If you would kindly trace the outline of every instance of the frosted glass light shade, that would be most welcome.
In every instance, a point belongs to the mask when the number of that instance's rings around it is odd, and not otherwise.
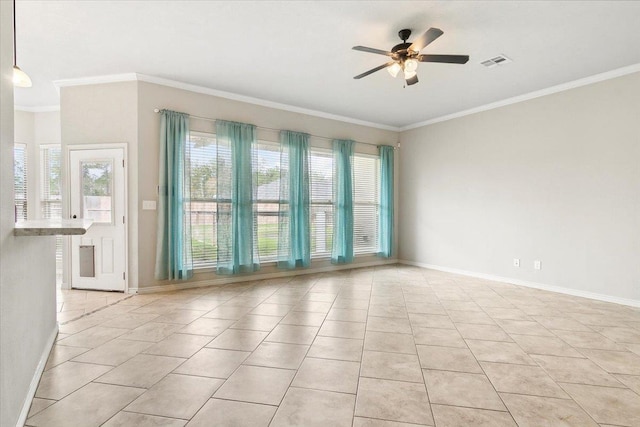
[[[417,70],[418,66],[418,61],[414,59],[409,59],[405,61],[404,68],[405,72],[414,72]]]
[[[407,80],[413,77],[417,74],[415,70],[413,71],[408,71],[405,67],[404,74],[405,80]]]
[[[29,76],[16,65],[13,68],[13,85],[16,87],[32,87],[32,82]]]
[[[394,64],[388,67],[387,66],[387,70],[391,76],[395,78],[401,70],[401,66],[397,63],[394,63]]]

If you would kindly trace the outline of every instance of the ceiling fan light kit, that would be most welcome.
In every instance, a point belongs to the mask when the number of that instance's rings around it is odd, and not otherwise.
[[[408,59],[404,62],[404,66],[405,72],[414,72],[417,70],[418,66],[418,61],[412,58],[409,59]]]
[[[394,63],[394,64],[388,67],[387,70],[391,76],[395,78],[399,73],[402,69],[401,65],[398,63]]]
[[[411,34],[411,30],[407,29],[400,30],[398,34],[402,42],[388,51],[362,46],[353,46],[354,50],[383,55],[390,57],[391,61],[363,73],[354,77],[354,79],[360,79],[382,69],[386,68],[390,75],[395,78],[402,69],[406,85],[412,85],[418,83],[417,70],[419,62],[429,62],[459,64],[465,64],[469,59],[469,55],[426,55],[420,54],[420,51],[434,41],[443,34],[443,31],[437,28],[431,28],[412,43],[408,43],[407,41]]]

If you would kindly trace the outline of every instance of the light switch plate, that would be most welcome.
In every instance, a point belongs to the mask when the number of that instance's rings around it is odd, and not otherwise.
[[[145,210],[156,210],[156,201],[152,200],[143,200],[142,205],[142,209]]]

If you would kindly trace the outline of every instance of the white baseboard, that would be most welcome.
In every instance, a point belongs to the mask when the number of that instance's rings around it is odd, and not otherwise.
[[[138,288],[130,288],[129,293],[145,294],[195,288],[213,286],[218,286],[248,281],[252,281],[312,274],[328,272],[349,269],[353,269],[379,266],[398,263],[398,259],[381,259],[376,261],[339,265],[333,265],[296,270],[279,271],[270,273],[261,273],[238,276],[232,276],[216,279],[211,279],[191,281],[182,283],[172,283],[172,284]]]
[[[20,427],[24,426],[34,397],[40,380],[43,373],[50,353],[55,342],[56,337],[58,333],[58,323],[56,323],[55,327],[47,341],[44,349],[42,353],[28,389],[28,391],[16,426]]]
[[[640,301],[636,300],[618,297],[586,291],[557,286],[511,278],[508,278],[494,275],[463,270],[435,265],[405,260],[398,260],[398,263],[402,264],[415,266],[456,274],[496,281],[527,287],[591,299],[607,302],[636,307],[640,307]]]

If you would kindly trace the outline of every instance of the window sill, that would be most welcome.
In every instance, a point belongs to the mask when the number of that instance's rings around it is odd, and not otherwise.
[[[193,268],[196,273],[216,273],[216,266],[206,265],[208,266],[197,266]],[[313,267],[314,262],[323,262],[330,261],[331,257],[330,255],[322,255],[324,256],[314,257],[311,260],[311,267]],[[361,252],[355,254],[355,259],[366,257],[373,257],[377,255],[377,252]],[[275,261],[260,262],[260,267],[277,267],[277,262]],[[255,273],[247,273],[250,275]]]

